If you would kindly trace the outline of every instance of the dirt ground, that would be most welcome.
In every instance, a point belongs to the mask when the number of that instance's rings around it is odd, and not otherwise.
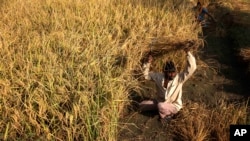
[[[222,98],[232,102],[245,100],[250,97],[249,93],[250,89],[249,84],[249,77],[245,75],[245,71],[246,67],[238,60],[235,53],[233,40],[229,36],[223,37],[219,37],[215,34],[215,30],[213,31],[208,31],[204,30],[203,38],[204,38],[206,42],[205,47],[199,50],[196,54],[197,63],[198,67],[193,77],[192,77],[184,84],[183,89],[183,102],[192,101],[192,102],[203,103],[210,105],[216,104],[215,102]],[[152,112],[140,113],[135,110],[131,110],[121,119],[121,123],[124,123],[119,133],[118,140],[127,141],[163,141],[174,140],[168,132],[168,126],[162,124],[159,120],[159,116],[157,112]]]

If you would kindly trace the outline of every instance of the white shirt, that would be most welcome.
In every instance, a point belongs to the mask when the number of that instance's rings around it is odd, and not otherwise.
[[[144,64],[144,72],[145,79],[149,80],[153,80],[156,84],[157,89],[157,93],[160,98],[159,102],[160,101],[164,101],[165,102],[174,104],[177,110],[179,111],[182,107],[182,87],[185,81],[190,78],[191,75],[193,74],[197,67],[196,65],[196,61],[193,55],[189,52],[187,52],[187,59],[188,63],[186,67],[183,72],[177,73],[173,80],[169,81],[166,89],[164,86],[164,82],[165,80],[164,73],[158,73],[150,72],[150,63]]]

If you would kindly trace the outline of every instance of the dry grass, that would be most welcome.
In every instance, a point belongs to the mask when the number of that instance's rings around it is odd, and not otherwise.
[[[1,0],[0,5],[0,35],[1,39],[0,64],[0,138],[4,140],[31,140],[35,139],[46,140],[116,140],[118,120],[124,106],[129,102],[127,98],[130,91],[138,89],[139,83],[132,75],[133,70],[139,67],[143,53],[151,42],[152,38],[163,41],[169,39],[178,41],[193,40],[197,40],[197,36],[200,29],[196,29],[192,23],[192,13],[182,4],[172,7],[173,2],[165,3],[161,1],[107,0],[103,1],[99,0],[58,0],[54,1],[50,0],[28,0],[24,1],[18,0]],[[171,53],[173,58],[178,58],[177,52]],[[121,57],[126,61],[119,61]],[[181,9],[174,9],[180,7]]]
[[[226,103],[224,99],[218,101],[216,107],[209,107],[208,105],[195,103],[186,103],[185,107],[178,116],[170,125],[173,129],[173,133],[179,140],[202,141],[211,140],[222,141],[229,140],[230,134],[229,136],[230,130],[229,128],[231,124],[247,124],[247,103]]]
[[[138,80],[133,77],[134,70],[140,67],[140,61],[151,45],[156,54],[162,54],[156,58],[156,69],[160,70],[163,62],[167,59],[173,59],[179,69],[184,67],[183,61],[185,57],[178,47],[189,41],[199,44],[198,34],[201,30],[192,23],[193,14],[181,0],[177,1],[129,0],[90,0],[86,1],[82,0],[43,0],[28,0],[24,1],[18,0],[1,0],[0,5],[0,113],[0,140],[116,140],[117,134],[118,119],[122,112],[125,105],[129,103],[128,96],[131,91],[139,91],[140,87]],[[221,102],[217,109],[211,110],[208,106],[191,104],[185,109],[175,128],[175,134],[180,135],[185,140],[208,140],[208,138],[215,138],[221,140],[228,138],[226,132],[230,124],[245,122],[246,106],[237,106]],[[221,115],[227,119],[221,121]],[[159,45],[152,45],[156,41]]]
[[[183,1],[143,0],[91,0],[54,0],[24,0],[0,0],[0,115],[0,139],[5,140],[109,140],[116,140],[117,134],[118,119],[125,105],[129,103],[128,96],[131,91],[139,91],[140,87],[138,80],[133,77],[134,70],[140,67],[140,61],[152,42],[157,41],[162,45],[154,48],[170,50],[180,43],[187,41],[199,42],[198,33],[202,30],[193,24],[193,14]],[[204,105],[199,106],[192,104],[184,111],[176,130],[184,140],[205,140],[212,136],[218,136],[219,141],[229,124],[237,123],[242,119],[244,123],[245,107],[229,105],[222,103],[218,109],[210,110]],[[174,49],[155,59],[159,62],[156,69],[160,69],[165,59],[173,59],[180,69],[184,66],[183,61],[184,54],[178,49]],[[228,119],[221,121],[220,115],[224,115]]]

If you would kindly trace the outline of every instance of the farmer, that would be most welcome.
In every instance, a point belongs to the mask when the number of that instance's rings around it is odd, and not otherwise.
[[[201,3],[202,2],[197,2],[197,4],[195,8],[194,8],[196,12],[195,18],[196,16],[196,21],[202,25],[204,27],[206,27],[207,26],[206,15],[210,17],[211,18],[213,22],[217,22],[216,21],[211,14],[210,15],[207,9],[208,8],[203,7]]]
[[[150,66],[153,60],[152,56],[149,56],[148,61],[148,62],[144,64],[144,72],[145,79],[154,81],[156,84],[157,90],[157,94],[158,98],[155,100],[145,100],[140,103],[139,104],[139,109],[142,111],[158,110],[160,117],[161,120],[168,119],[170,118],[179,111],[182,107],[182,87],[188,78],[189,79],[196,69],[196,61],[194,57],[188,49],[187,48],[183,50],[186,52],[187,58],[187,63],[188,63],[184,71],[178,73],[174,64],[172,61],[167,61],[163,69],[163,73],[160,73],[150,72]]]

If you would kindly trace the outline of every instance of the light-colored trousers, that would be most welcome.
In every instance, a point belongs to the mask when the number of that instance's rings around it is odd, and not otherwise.
[[[146,101],[142,101],[139,105],[141,111],[147,111],[158,110],[159,112],[159,114],[161,118],[165,118],[167,116],[171,116],[177,113],[178,112],[176,108],[173,104],[164,102],[159,102],[151,100],[144,100]]]

